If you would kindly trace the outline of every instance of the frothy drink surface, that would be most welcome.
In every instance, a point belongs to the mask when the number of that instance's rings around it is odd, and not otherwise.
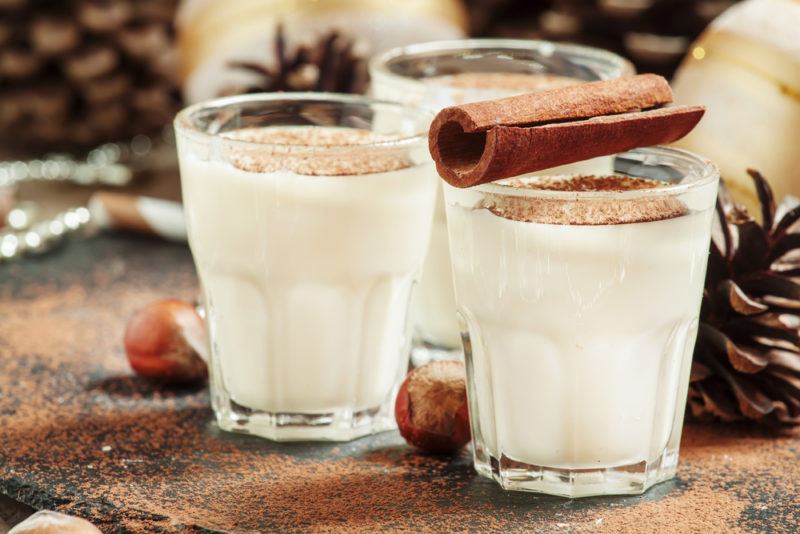
[[[566,225],[610,225],[657,221],[681,216],[687,213],[686,205],[671,196],[622,199],[594,198],[547,198],[526,196],[522,194],[516,195],[489,194],[478,207],[487,209],[495,215],[516,221]],[[581,176],[565,178],[515,179],[502,183],[505,187],[523,190],[530,190],[587,193],[642,191],[662,188],[669,184],[655,180],[614,175],[610,176]]]
[[[252,145],[225,147],[233,164],[240,169],[251,172],[274,172],[280,170],[288,170],[300,175],[319,176],[335,176],[360,175],[393,171],[409,167],[413,164],[406,156],[399,153],[366,151],[368,145],[398,141],[398,137],[356,128],[300,126],[295,127],[245,128],[226,133],[223,137],[237,141],[243,141]],[[333,150],[313,150],[313,148]]]
[[[525,181],[517,179],[510,181],[507,185],[514,187],[539,190],[586,192],[620,192],[638,190],[658,189],[669,185],[664,182],[643,178],[614,175],[612,176],[580,176],[561,178],[546,177],[532,181]]]

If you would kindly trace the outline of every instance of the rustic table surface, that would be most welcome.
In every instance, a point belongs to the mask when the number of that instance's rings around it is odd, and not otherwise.
[[[643,497],[570,500],[501,491],[495,484],[474,475],[467,452],[453,459],[415,454],[394,432],[341,445],[277,445],[263,440],[219,432],[212,421],[206,388],[171,390],[151,386],[130,375],[121,344],[124,324],[133,311],[152,300],[165,297],[192,299],[198,289],[187,247],[139,237],[98,236],[75,241],[43,258],[0,265],[0,493],[33,508],[55,509],[86,517],[108,532],[162,532],[423,531],[672,532],[800,532],[800,434],[740,427],[690,425],[685,429],[679,478],[654,488]]]

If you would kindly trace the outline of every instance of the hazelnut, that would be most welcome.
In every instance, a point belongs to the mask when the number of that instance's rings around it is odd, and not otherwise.
[[[401,434],[408,443],[428,452],[439,454],[455,453],[471,440],[466,391],[465,368],[463,363],[458,361],[439,361],[427,364],[412,371],[401,385],[395,405],[395,417]]]
[[[207,368],[204,361],[207,357],[207,340],[204,322],[192,304],[177,300],[160,300],[149,305],[135,314],[128,323],[124,339],[124,344],[129,363],[136,374],[145,378],[166,383],[185,383],[197,381],[207,376]]]
[[[51,511],[39,511],[17,525],[9,531],[9,534],[101,534],[100,530],[89,522],[80,518]]]

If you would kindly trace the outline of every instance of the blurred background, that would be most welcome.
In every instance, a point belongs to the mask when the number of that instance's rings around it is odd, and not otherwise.
[[[703,124],[683,145],[715,160],[746,202],[754,200],[744,168],[759,167],[781,195],[800,193],[800,170],[794,148],[800,136],[800,0],[357,0],[0,0],[0,162],[0,222],[21,197],[36,199],[47,210],[84,203],[94,187],[124,187],[128,191],[179,199],[169,124],[176,111],[189,102],[242,92],[316,90],[359,93],[368,91],[367,58],[380,51],[417,42],[474,36],[575,42],[611,50],[631,60],[639,72],[655,72],[672,78],[679,102],[705,104],[710,110]],[[27,184],[46,180],[46,188]]]
[[[346,1],[338,0],[295,2],[260,0],[196,1],[159,0],[0,0],[0,133],[4,145],[21,153],[53,149],[79,150],[110,140],[122,140],[143,133],[153,133],[168,122],[182,103],[182,81],[187,81],[188,96],[213,97],[211,83],[199,89],[190,74],[224,48],[242,51],[229,60],[262,61],[271,68],[270,46],[277,22],[287,24],[287,42],[320,45],[313,37],[328,28],[340,31],[342,42],[330,52],[340,55],[347,39],[355,41],[351,53],[365,57],[372,52],[417,41],[473,36],[509,37],[578,42],[612,50],[631,59],[641,72],[653,71],[671,76],[695,37],[734,0],[504,0]],[[180,57],[176,24],[182,28]],[[365,90],[361,87],[336,87],[341,90]]]

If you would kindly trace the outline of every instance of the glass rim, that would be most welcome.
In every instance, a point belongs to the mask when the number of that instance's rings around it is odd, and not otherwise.
[[[359,150],[390,150],[407,149],[423,144],[427,147],[429,125],[435,115],[430,111],[423,108],[362,95],[352,95],[324,92],[264,92],[222,97],[206,100],[187,106],[178,112],[173,121],[173,125],[178,135],[185,135],[199,141],[209,143],[219,139],[229,145],[250,148],[288,148],[295,152],[305,151],[319,153]],[[220,132],[208,132],[198,127],[193,120],[194,114],[215,109],[235,108],[239,105],[257,103],[274,104],[282,101],[336,104],[343,106],[348,105],[369,108],[377,106],[389,108],[407,116],[413,116],[420,121],[421,126],[418,132],[389,139],[348,145],[323,145],[284,143],[267,143],[243,140],[227,137]],[[283,125],[289,127],[293,125]]]
[[[720,172],[716,164],[707,158],[686,150],[663,146],[653,146],[634,149],[610,156],[631,155],[637,156],[644,165],[657,163],[652,159],[661,158],[673,161],[678,161],[697,167],[698,172],[686,173],[692,178],[679,183],[650,188],[625,191],[564,191],[522,188],[506,184],[510,181],[528,178],[533,179],[546,175],[525,176],[515,177],[476,186],[469,189],[498,196],[559,200],[566,201],[593,200],[619,200],[663,197],[680,195],[710,185],[719,179]],[[549,176],[557,177],[566,175],[554,174]]]
[[[389,62],[401,57],[434,52],[452,52],[462,50],[477,50],[493,48],[515,50],[526,50],[549,48],[555,51],[584,55],[595,59],[608,61],[619,67],[619,76],[631,75],[635,73],[634,64],[622,56],[608,50],[594,47],[570,43],[563,43],[537,39],[475,38],[431,41],[393,48],[371,58],[368,65],[369,74],[373,79],[377,76],[403,83],[420,83],[419,79],[394,73],[388,67]]]

